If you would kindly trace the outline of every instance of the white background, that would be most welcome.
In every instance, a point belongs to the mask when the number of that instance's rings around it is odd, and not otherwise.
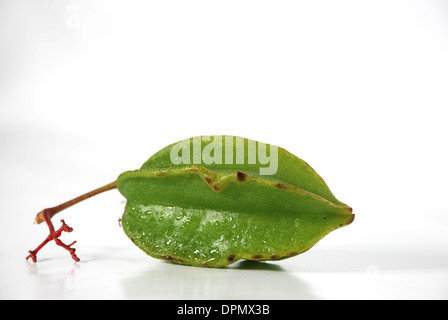
[[[0,1],[0,297],[4,299],[404,299],[448,299],[447,113],[448,103],[448,3],[444,1],[54,1],[12,1]],[[326,181],[338,199],[352,206],[356,215],[354,223],[325,237],[307,253],[284,261],[264,263],[238,263],[226,269],[207,269],[174,265],[148,257],[127,239],[117,221],[123,212],[124,199],[115,189],[56,215],[55,224],[63,217],[75,231],[60,238],[67,243],[77,239],[76,250],[82,261],[75,264],[66,252],[52,243],[40,251],[36,265],[24,257],[48,235],[46,225],[33,225],[34,214],[46,207],[53,206],[112,181],[123,171],[137,169],[146,159],[166,145],[191,136],[218,134],[236,135],[278,145],[307,161]]]

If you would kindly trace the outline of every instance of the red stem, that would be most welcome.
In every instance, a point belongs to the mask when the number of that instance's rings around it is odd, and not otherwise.
[[[64,244],[59,238],[64,230],[66,232],[71,232],[73,229],[66,224],[63,219],[62,221],[61,219],[62,225],[58,230],[55,230],[51,219],[55,214],[71,206],[89,198],[103,192],[116,188],[116,181],[82,195],[57,206],[50,208],[45,209],[38,213],[34,221],[38,224],[45,221],[49,229],[49,234],[43,242],[34,250],[30,250],[29,255],[25,258],[27,259],[31,258],[35,263],[37,260],[37,255],[38,251],[42,249],[46,244],[52,240],[58,245],[69,251],[72,257],[75,261],[79,262],[80,260],[75,253],[75,249],[70,247],[77,242],[75,241],[68,245]]]

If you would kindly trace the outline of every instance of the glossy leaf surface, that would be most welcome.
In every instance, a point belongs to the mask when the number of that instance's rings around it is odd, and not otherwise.
[[[122,220],[124,231],[135,244],[148,254],[156,258],[197,266],[222,267],[240,259],[259,260],[279,260],[299,254],[309,249],[329,232],[351,223],[354,217],[351,208],[336,199],[322,178],[305,162],[283,149],[242,138],[226,136],[196,137],[166,147],[153,156],[138,170],[122,173],[117,180],[117,187],[128,200]],[[262,168],[271,173],[276,169],[274,174],[263,174]],[[202,151],[202,158],[195,151]]]

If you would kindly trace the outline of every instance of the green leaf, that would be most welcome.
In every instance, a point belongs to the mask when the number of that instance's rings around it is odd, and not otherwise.
[[[305,162],[281,148],[237,137],[223,136],[195,137],[166,147],[152,157],[138,170],[122,173],[117,180],[117,188],[128,200],[122,220],[124,231],[136,245],[153,257],[190,265],[216,267],[228,265],[240,259],[259,260],[278,260],[299,254],[309,249],[329,232],[351,223],[354,217],[351,208],[336,199],[322,178]]]

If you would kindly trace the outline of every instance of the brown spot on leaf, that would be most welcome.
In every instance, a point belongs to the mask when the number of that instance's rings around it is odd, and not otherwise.
[[[241,182],[245,181],[246,177],[246,174],[242,172],[238,171],[236,175],[237,176],[237,180]]]
[[[261,254],[257,254],[259,255],[254,255],[250,258],[255,259],[259,259],[263,257]]]
[[[232,254],[228,256],[227,259],[229,262],[233,262],[235,257],[236,256]]]
[[[269,258],[274,259],[276,259],[280,257],[276,255],[273,255]]]
[[[216,185],[213,185],[213,190],[218,191],[219,189],[220,188]]]
[[[212,179],[210,177],[206,176],[205,179],[208,184],[211,184],[212,183]]]
[[[282,183],[277,183],[275,186],[278,188],[283,189],[287,189],[288,187],[286,184]]]
[[[291,256],[295,256],[299,254],[298,252],[294,252],[289,254]]]
[[[164,172],[161,172],[157,173],[157,176],[166,176],[166,173]]]
[[[169,256],[161,256],[162,259],[169,261],[174,261],[182,263],[183,261],[183,260]]]

